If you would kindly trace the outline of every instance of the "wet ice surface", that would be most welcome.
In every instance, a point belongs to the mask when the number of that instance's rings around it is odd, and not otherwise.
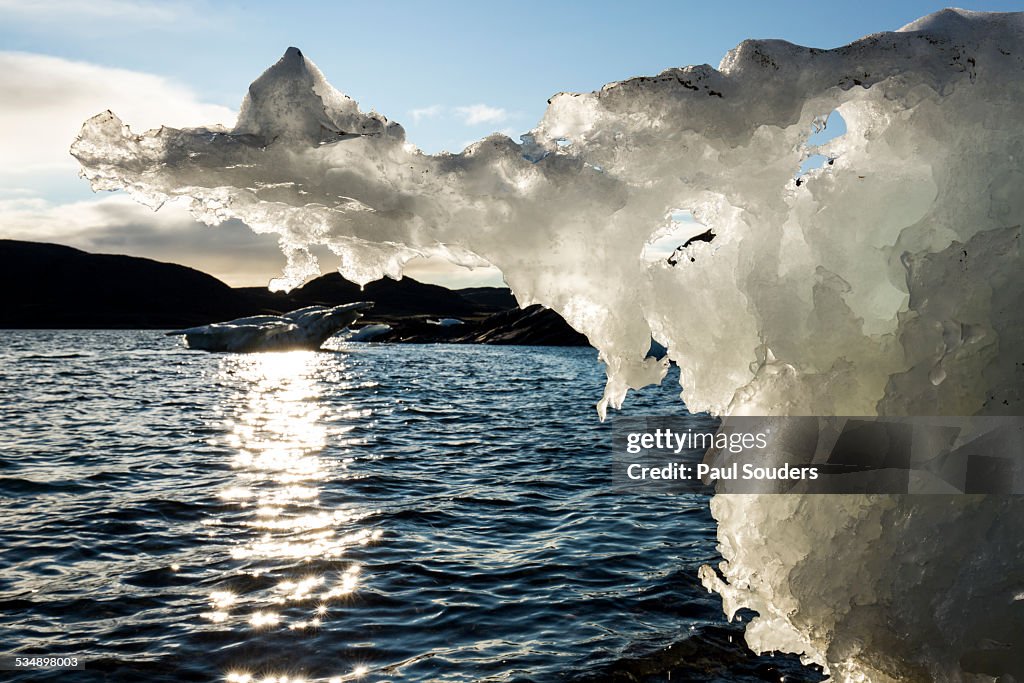
[[[788,659],[756,658],[743,647],[740,629],[723,623],[720,600],[697,583],[697,566],[715,559],[714,525],[704,498],[623,495],[611,492],[609,425],[598,425],[585,399],[601,382],[591,349],[358,345],[349,353],[296,352],[235,355],[188,352],[156,332],[6,332],[0,383],[0,490],[4,544],[0,607],[5,649],[80,655],[98,672],[22,676],[19,680],[260,680],[285,676],[307,680],[442,681],[665,680],[779,680],[818,680]],[[645,397],[628,414],[661,409]]]

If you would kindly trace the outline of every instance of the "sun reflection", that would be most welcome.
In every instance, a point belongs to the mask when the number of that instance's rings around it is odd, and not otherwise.
[[[254,497],[254,492],[249,487],[234,486],[223,490],[217,495],[223,500],[229,501],[238,500],[245,500]]]
[[[246,522],[246,525],[259,529],[278,530],[306,531],[331,527],[341,523],[347,523],[356,520],[358,516],[349,511],[341,510],[334,511],[333,513],[321,512],[294,517],[278,518],[281,512],[279,508],[261,508],[256,514],[262,518]],[[264,515],[264,509],[270,512]]]
[[[321,626],[321,620],[318,618],[313,618],[307,621],[298,621],[289,625],[289,630],[297,630],[316,629]]]
[[[225,609],[235,604],[237,597],[235,594],[229,591],[216,591],[210,594],[210,600],[213,606],[219,609]]]
[[[269,626],[275,626],[279,624],[280,620],[280,615],[273,612],[258,611],[258,612],[253,613],[250,619],[250,624],[255,627],[258,628]]]
[[[335,676],[328,679],[328,683],[343,683],[347,681],[351,681],[361,679],[369,672],[369,668],[364,665],[357,665],[350,674],[342,676]]]
[[[380,511],[347,505],[335,507],[323,501],[337,494],[359,462],[348,450],[359,442],[349,435],[359,421],[371,412],[344,400],[346,386],[357,386],[344,381],[344,356],[311,352],[288,352],[229,356],[221,363],[221,381],[242,387],[237,400],[226,402],[218,446],[228,445],[233,452],[228,461],[234,477],[216,494],[226,509],[221,516],[205,521],[210,535],[229,536],[231,558],[244,564],[243,573],[254,578],[262,577],[260,585],[244,584],[244,590],[223,587],[209,594],[210,609],[200,615],[214,624],[228,623],[266,633],[278,628],[300,633],[321,628],[330,618],[330,604],[350,600],[361,584],[361,566],[353,562],[337,565],[352,550],[381,539],[382,531],[359,523]],[[256,681],[251,675],[241,671],[228,674],[228,681]],[[298,681],[278,673],[265,679],[277,683]],[[357,668],[339,680],[353,680],[365,674]]]
[[[298,582],[292,581],[285,581],[278,584],[276,588],[277,592],[284,593],[277,599],[281,602],[302,602],[313,598],[312,591],[325,583],[324,577],[309,577]]]
[[[354,592],[358,584],[358,577],[360,570],[359,565],[352,565],[342,573],[339,583],[323,595],[324,600],[328,600],[332,598],[346,596]]]
[[[268,353],[250,354],[242,357],[251,361],[251,374],[268,381],[276,383],[305,374],[318,355],[316,351],[298,350]]]

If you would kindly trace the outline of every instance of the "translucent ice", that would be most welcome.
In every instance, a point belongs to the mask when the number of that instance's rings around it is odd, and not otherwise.
[[[704,64],[611,84],[594,93],[555,95],[542,121],[518,143],[495,134],[456,154],[425,155],[406,141],[403,127],[339,94],[298,50],[292,49],[251,86],[234,130],[164,128],[136,135],[109,111],[88,121],[72,150],[95,189],[123,188],[153,208],[175,197],[187,198],[195,215],[210,223],[238,217],[258,232],[278,233],[289,264],[277,287],[291,288],[319,270],[309,248],[324,245],[339,256],[341,273],[358,283],[400,274],[405,263],[419,255],[440,255],[465,266],[490,263],[501,269],[521,304],[542,303],[556,310],[600,351],[609,379],[598,410],[619,406],[628,391],[662,379],[669,359],[678,362],[688,407],[723,414],[1019,414],[1024,360],[1020,227],[1023,221],[1024,15],[944,10],[893,33],[876,34],[836,50],[819,50],[777,41],[746,41],[728,54],[717,70]],[[723,593],[728,611],[748,605],[762,614],[746,630],[753,649],[799,651],[845,680],[959,679],[972,674],[1020,674],[1024,577],[1018,567],[1024,507],[1015,499],[716,497],[724,565],[703,571],[704,583]],[[672,260],[644,258],[645,247],[672,232],[672,216],[687,212],[714,235],[675,251]],[[849,132],[814,148],[805,141],[838,111]],[[652,337],[669,349],[665,359],[647,358]],[[804,162],[816,155],[827,161],[811,171]]]
[[[192,349],[209,351],[246,352],[301,349],[319,349],[326,340],[353,323],[362,316],[362,311],[372,307],[372,303],[366,301],[332,307],[310,306],[280,315],[260,315],[168,332],[171,336],[184,335],[186,345]]]

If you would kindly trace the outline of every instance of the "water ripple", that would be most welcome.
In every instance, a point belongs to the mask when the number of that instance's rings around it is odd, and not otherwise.
[[[817,680],[790,660],[753,657],[739,644],[737,628],[722,623],[721,604],[696,581],[696,566],[715,559],[714,528],[703,499],[683,496],[624,496],[610,491],[609,425],[597,423],[592,406],[603,382],[592,351],[582,349],[367,345],[341,352],[214,355],[186,352],[155,332],[6,331],[0,387],[0,497],[3,501],[0,618],[10,652],[78,655],[89,662],[86,672],[21,675],[14,680],[207,681],[609,681],[702,680]],[[678,391],[669,384],[662,392],[645,392],[628,413],[663,412]]]

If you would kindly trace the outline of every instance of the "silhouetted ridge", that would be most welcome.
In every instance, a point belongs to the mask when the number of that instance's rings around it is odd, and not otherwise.
[[[93,254],[62,245],[0,239],[0,285],[4,294],[4,305],[0,309],[0,328],[144,328],[159,329],[192,327],[262,313],[278,314],[312,305],[334,306],[361,301],[373,301],[375,305],[362,324],[385,323],[394,328],[381,341],[554,345],[586,345],[586,339],[571,328],[553,311],[536,306],[521,311],[508,288],[481,287],[455,291],[407,278],[398,281],[386,279],[360,287],[336,273],[323,275],[288,293],[274,293],[259,287],[233,288],[211,276],[189,267],[132,256]],[[457,318],[464,324],[448,326],[436,324],[440,318]]]
[[[0,309],[0,326],[27,328],[157,328],[190,325],[246,314],[247,308],[242,298],[226,284],[209,275],[185,266],[129,256],[93,254],[60,245],[0,239],[0,287],[4,293],[4,304]]]

